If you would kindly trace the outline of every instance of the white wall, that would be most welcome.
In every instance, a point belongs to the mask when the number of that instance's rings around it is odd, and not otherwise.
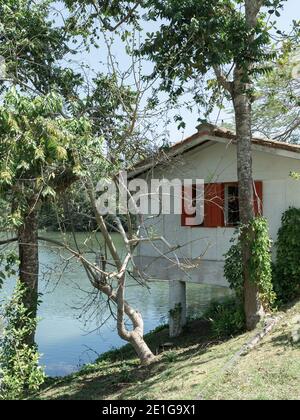
[[[263,181],[263,212],[269,223],[271,239],[275,240],[280,226],[282,213],[290,206],[300,207],[300,182],[290,179],[290,171],[300,171],[300,160],[293,158],[278,155],[279,151],[275,150],[271,153],[254,149],[253,154],[253,179]],[[226,182],[237,181],[236,145],[222,143],[215,143],[186,153],[171,163],[166,167],[154,170],[147,177],[165,178],[169,179],[178,178],[182,179],[186,178],[203,179],[207,182]],[[154,232],[165,237],[173,246],[181,246],[176,252],[180,258],[196,259],[202,255],[202,259],[212,261],[224,261],[223,255],[229,248],[234,229],[230,228],[197,228],[181,227],[181,215],[164,215],[151,220],[145,224],[151,225]],[[139,256],[156,257],[160,254],[156,248],[158,244],[153,245],[144,243],[139,247]],[[162,253],[167,251],[167,246],[160,244],[159,248]]]

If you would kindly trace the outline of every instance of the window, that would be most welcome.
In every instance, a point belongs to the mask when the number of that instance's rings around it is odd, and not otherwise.
[[[204,224],[189,227],[203,227],[207,228],[228,227],[233,227],[238,225],[240,221],[238,191],[238,182],[233,182],[231,183],[215,183],[205,184],[204,191],[205,200],[204,203]],[[263,211],[263,183],[260,181],[255,181],[253,186],[254,198],[253,203],[254,211],[256,216],[262,215]],[[186,215],[183,210],[181,221],[181,226],[189,226],[187,222],[187,217],[191,217],[191,215]],[[184,190],[183,192],[183,201],[184,199]],[[194,186],[193,191],[193,198],[194,196]]]
[[[236,184],[225,184],[225,200],[224,205],[225,215],[224,213],[225,219],[225,226],[236,226],[238,225],[240,221],[239,206],[238,189],[238,185]]]

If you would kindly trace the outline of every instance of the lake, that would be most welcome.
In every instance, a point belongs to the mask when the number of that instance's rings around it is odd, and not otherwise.
[[[45,366],[46,373],[51,376],[63,376],[78,370],[82,364],[92,362],[102,353],[125,344],[118,336],[116,329],[116,324],[105,299],[93,290],[83,268],[74,258],[70,259],[70,254],[44,242],[40,247],[40,293],[42,293],[42,302],[39,308],[40,321],[38,327],[36,337],[40,352],[42,353],[41,364]],[[128,279],[126,293],[126,298],[131,305],[142,313],[145,325],[145,332],[149,332],[159,325],[167,322],[168,316],[168,282],[151,282],[149,290],[138,285],[134,280]],[[230,292],[227,288],[190,284],[187,289],[188,316],[194,316],[202,312],[213,298],[222,298]],[[86,234],[80,233],[76,235],[79,246],[85,251],[86,255],[92,262],[96,259],[92,251],[98,249],[102,237],[87,238]],[[1,300],[10,295],[14,285],[14,280],[9,280],[1,291]],[[43,233],[43,235],[58,240],[63,239],[60,233]],[[114,234],[118,247],[122,250],[122,240],[118,235]]]

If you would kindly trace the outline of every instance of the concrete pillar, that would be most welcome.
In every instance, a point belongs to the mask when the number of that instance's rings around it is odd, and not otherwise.
[[[175,280],[177,281],[169,281],[169,333],[170,337],[176,337],[180,335],[182,331],[182,327],[186,324],[186,282]]]

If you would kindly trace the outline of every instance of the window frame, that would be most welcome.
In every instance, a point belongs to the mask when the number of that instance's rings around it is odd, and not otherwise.
[[[228,207],[229,202],[228,200],[229,196],[228,191],[228,187],[236,187],[238,190],[238,182],[226,182],[228,183],[223,183],[224,189],[224,207],[223,211],[224,215],[224,227],[233,228],[237,227],[240,221],[236,224],[230,223],[228,221],[229,205]],[[240,220],[240,216],[239,214],[239,218]],[[238,199],[239,201],[239,196]]]
[[[203,224],[190,226],[185,224],[186,217],[191,217],[186,215],[182,211],[181,218],[181,227],[200,228],[209,228],[207,229],[216,228],[235,228],[239,225],[231,224],[227,223],[228,217],[228,193],[227,186],[233,186],[238,187],[238,181],[233,181],[231,182],[205,183],[204,187],[205,195],[209,186],[218,186],[219,192],[221,191],[220,197],[216,198],[223,200],[223,208],[219,210],[222,214],[222,222],[215,226],[211,226],[207,220],[211,220],[209,216],[205,212]],[[256,216],[263,215],[264,191],[264,185],[262,180],[253,180],[253,200],[254,212]],[[182,199],[184,199],[184,186],[183,189],[183,194]],[[221,218],[220,214],[219,216],[220,220]]]

